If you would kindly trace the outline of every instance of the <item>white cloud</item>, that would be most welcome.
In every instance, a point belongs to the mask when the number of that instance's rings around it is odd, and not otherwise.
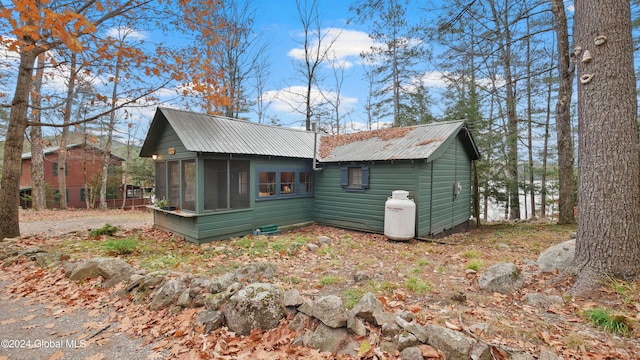
[[[354,63],[360,63],[360,53],[369,51],[372,46],[376,45],[366,32],[336,28],[328,28],[322,30],[323,41],[321,45],[322,51],[326,51],[327,47],[331,46],[328,52],[331,61],[335,66],[339,66],[346,69],[352,67]],[[295,48],[288,51],[288,56],[300,60],[304,59],[304,48]],[[317,45],[319,40],[315,39],[311,46],[314,49]],[[299,33],[299,38],[305,34]]]
[[[271,102],[270,110],[291,114],[300,114],[304,112],[306,87],[302,86],[291,86],[277,90],[270,90],[263,93],[264,100]],[[311,92],[311,106],[318,106],[326,102],[325,97],[331,101],[335,101],[337,97],[337,93],[328,91],[322,92],[318,88],[313,88]],[[357,98],[343,96],[340,98],[342,111],[352,108],[359,102]]]
[[[128,39],[140,40],[144,40],[147,38],[146,34],[133,29],[129,27],[114,27],[107,30],[106,35],[115,39],[122,39],[124,36]]]

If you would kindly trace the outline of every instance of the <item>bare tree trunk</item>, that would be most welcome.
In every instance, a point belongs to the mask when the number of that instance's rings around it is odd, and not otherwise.
[[[42,129],[38,126],[34,126],[30,128],[31,146],[31,169],[32,189],[31,193],[32,199],[32,208],[37,211],[46,209],[46,196],[44,176],[44,143],[42,137]],[[37,57],[37,67],[32,98],[33,107],[31,111],[33,122],[41,122],[41,113],[40,109],[41,103],[41,91],[44,74],[45,58],[45,54],[43,53]]]
[[[19,54],[20,60],[14,95],[11,105],[10,119],[7,131],[4,147],[4,157],[2,171],[2,178],[0,182],[0,239],[20,236],[19,217],[19,187],[21,171],[22,154],[24,135],[27,125],[29,102],[29,96],[33,82],[33,70],[36,58],[39,54],[33,49],[29,49],[21,47]]]
[[[577,58],[579,82],[578,87],[579,148],[578,195],[579,214],[578,219],[576,249],[574,264],[577,271],[577,281],[573,289],[574,293],[583,293],[598,285],[603,276],[630,277],[640,273],[640,215],[638,179],[638,159],[637,98],[633,59],[633,48],[630,3],[622,1],[604,2],[597,0],[582,0],[575,2],[575,45],[581,48]]]
[[[124,39],[122,39],[117,50],[116,62],[115,67],[114,82],[111,101],[111,110],[109,123],[107,127],[107,139],[103,152],[100,194],[100,208],[105,209],[107,208],[107,190],[109,174],[109,166],[111,162],[111,151],[113,132],[115,127],[116,119],[115,111],[117,103],[117,94],[122,58],[122,48]]]
[[[518,161],[518,121],[516,111],[515,85],[511,68],[511,45],[512,43],[509,25],[508,12],[501,14],[497,11],[494,1],[489,1],[491,8],[496,29],[499,33],[501,50],[500,52],[504,76],[506,95],[507,135],[507,162],[506,166],[507,174],[507,188],[509,200],[508,211],[510,220],[521,218],[520,209],[518,179],[519,178]]]
[[[552,11],[554,15],[558,45],[558,70],[560,81],[558,93],[558,101],[556,107],[556,130],[558,154],[559,188],[559,197],[558,201],[559,213],[559,224],[570,224],[575,223],[573,207],[575,203],[574,196],[574,164],[573,141],[571,135],[571,118],[570,109],[572,93],[573,69],[570,59],[568,28],[563,0],[552,0]]]
[[[58,154],[58,178],[59,204],[60,209],[67,209],[67,184],[66,180],[67,168],[67,145],[69,130],[69,125],[71,118],[73,100],[75,89],[75,84],[77,69],[76,70],[77,57],[75,53],[71,53],[70,72],[67,90],[67,96],[65,102],[65,107],[63,115],[63,124],[65,125],[62,129]]]
[[[551,113],[551,105],[552,83],[550,80],[547,84],[547,99],[546,118],[544,128],[544,134],[542,160],[541,187],[541,197],[540,218],[546,218],[547,192],[547,160],[549,153],[549,147],[548,149],[550,133],[549,133]],[[552,66],[549,69],[549,78],[552,79]]]

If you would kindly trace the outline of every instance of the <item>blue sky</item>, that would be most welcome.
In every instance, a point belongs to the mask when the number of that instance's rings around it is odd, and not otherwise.
[[[297,127],[303,124],[303,116],[292,110],[291,105],[296,103],[291,97],[300,92],[298,86],[303,86],[304,82],[296,75],[293,65],[296,56],[302,49],[300,42],[302,29],[298,14],[295,0],[279,0],[275,1],[257,0],[252,3],[256,10],[254,30],[268,41],[268,60],[271,65],[266,97],[274,99],[268,110],[268,116],[277,118],[282,126]],[[347,129],[358,130],[365,128],[366,117],[363,113],[363,104],[368,94],[368,86],[364,78],[359,54],[374,44],[368,35],[368,25],[348,20],[354,15],[349,10],[352,1],[329,0],[320,0],[318,8],[323,31],[329,33],[329,37],[337,37],[331,49],[339,62],[344,64],[344,82],[341,89],[341,113],[351,113],[347,120]],[[332,95],[332,71],[327,63],[320,69],[326,80],[320,86],[325,94]],[[430,86],[442,85],[436,75],[431,74]],[[256,122],[257,117],[255,113],[241,114]],[[420,12],[409,12],[416,20],[422,16]],[[373,129],[386,125],[382,124],[373,124]],[[152,116],[146,110],[142,116]],[[180,103],[174,103],[178,108]]]

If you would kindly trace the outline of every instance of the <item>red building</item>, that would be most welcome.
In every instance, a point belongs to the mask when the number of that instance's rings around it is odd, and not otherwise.
[[[83,144],[72,144],[67,147],[67,161],[65,165],[67,206],[71,208],[87,208],[87,201],[93,201],[95,207],[99,207],[99,191],[101,180],[102,161],[104,152],[92,146]],[[127,202],[125,206],[133,206],[148,203],[148,199],[144,198],[143,189],[128,184],[125,190],[122,180],[122,165],[125,160],[115,155],[111,154],[108,168],[107,207],[122,207],[123,196],[127,196]],[[47,208],[59,208],[60,196],[58,179],[59,147],[44,148],[44,178],[47,201]],[[31,165],[32,153],[24,153],[22,157],[22,170],[20,182],[21,207],[26,208],[31,207],[31,192],[32,188]]]

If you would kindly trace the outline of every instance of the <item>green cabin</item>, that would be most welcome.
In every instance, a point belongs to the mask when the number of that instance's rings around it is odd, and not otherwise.
[[[479,157],[478,149],[463,121],[445,122],[340,135],[321,135],[310,132],[167,108],[158,108],[140,153],[140,157],[152,157],[155,161],[156,177],[155,181],[156,199],[166,199],[173,207],[163,208],[152,206],[155,226],[198,243],[251,234],[257,229],[278,230],[314,223],[380,233],[384,232],[385,202],[394,190],[408,190],[416,205],[415,237],[429,237],[453,231],[466,230],[471,214],[471,163]]]

